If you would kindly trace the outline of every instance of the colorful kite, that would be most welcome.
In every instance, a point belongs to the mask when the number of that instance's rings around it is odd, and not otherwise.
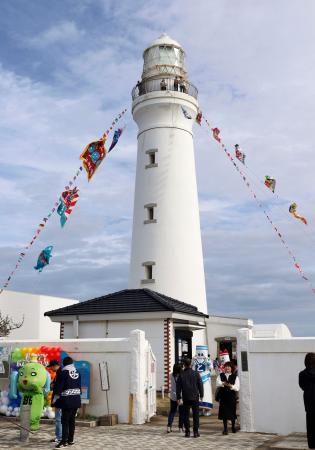
[[[187,111],[188,110],[186,110],[182,107],[181,106],[182,110],[183,114],[184,114],[185,118],[189,119],[193,119],[192,118]]]
[[[269,176],[265,176],[265,183],[264,181],[265,186],[269,188],[273,193],[275,192],[276,180],[273,178]]]
[[[48,246],[39,254],[37,264],[38,265],[34,266],[34,269],[40,271],[38,272],[42,272],[43,268],[47,265],[48,265],[51,257],[52,257],[51,253],[53,249],[53,246]]]
[[[105,143],[106,137],[104,136],[103,138],[97,141],[92,142],[87,145],[81,154],[79,158],[83,160],[83,165],[87,173],[88,181],[90,181],[99,165],[100,165],[102,161],[105,157],[107,152],[106,153]]]
[[[117,128],[119,129],[115,130],[111,145],[110,146],[108,152],[109,153],[116,145],[123,131],[123,128]]]
[[[221,141],[221,138],[219,137],[220,131],[218,128],[213,128],[211,129],[213,133],[213,138],[217,140],[220,144]]]
[[[298,205],[296,203],[292,203],[289,208],[289,212],[296,218],[301,220],[306,226],[307,224],[307,220],[303,217],[301,215],[297,214],[297,207]]]
[[[235,155],[238,160],[242,163],[245,164],[245,160],[246,156],[245,153],[241,152],[241,151],[238,144],[235,144]]]
[[[68,189],[61,194],[59,201],[60,202],[58,208],[57,207],[57,212],[60,216],[60,223],[62,228],[65,224],[73,209],[77,202],[79,197],[78,190],[75,186],[73,189]]]
[[[201,125],[202,116],[202,112],[200,111],[198,111],[196,118],[196,122],[200,125]]]

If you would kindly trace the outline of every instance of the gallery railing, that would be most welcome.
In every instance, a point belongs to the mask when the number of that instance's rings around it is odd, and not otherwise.
[[[161,78],[159,79],[149,80],[138,83],[132,90],[132,99],[134,100],[135,98],[148,93],[156,91],[176,91],[184,93],[192,96],[197,99],[198,91],[196,87],[192,84],[186,81],[181,82],[179,81],[178,85],[176,90],[176,83],[174,84],[174,78]]]

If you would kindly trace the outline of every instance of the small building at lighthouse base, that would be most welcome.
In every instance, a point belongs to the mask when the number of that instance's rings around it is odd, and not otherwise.
[[[144,331],[146,337],[151,345],[157,361],[157,390],[169,389],[169,376],[174,363],[182,360],[186,357],[194,356],[197,344],[208,344],[212,358],[216,358],[222,342],[226,344],[226,348],[232,352],[238,328],[251,327],[251,322],[244,319],[219,318],[211,317],[199,311],[197,307],[148,289],[127,289],[45,313],[54,322],[60,322],[60,333],[65,339],[120,338],[129,336],[130,330],[139,329]]]

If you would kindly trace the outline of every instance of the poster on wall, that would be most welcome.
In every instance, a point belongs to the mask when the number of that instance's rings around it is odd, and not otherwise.
[[[9,363],[9,356],[11,351],[10,347],[0,347],[0,378],[3,379],[8,379],[9,377],[10,368]]]
[[[81,376],[81,402],[84,404],[88,404],[90,399],[90,363],[86,361],[75,361],[74,364]]]

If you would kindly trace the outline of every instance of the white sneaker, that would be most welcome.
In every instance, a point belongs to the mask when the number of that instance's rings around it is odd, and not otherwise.
[[[172,428],[169,426],[167,426],[167,433],[171,433],[172,432]]]
[[[178,428],[179,433],[183,433],[184,432],[184,428]]]

